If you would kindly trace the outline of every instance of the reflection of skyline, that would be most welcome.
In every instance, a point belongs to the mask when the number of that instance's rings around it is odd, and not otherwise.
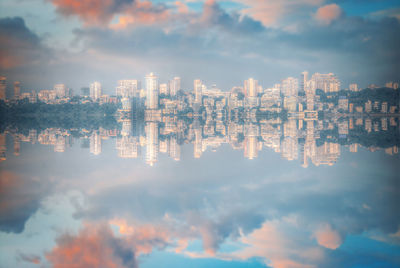
[[[303,167],[308,167],[310,163],[317,166],[322,165],[332,165],[339,159],[341,152],[341,146],[347,147],[350,152],[357,152],[361,146],[373,151],[384,149],[387,154],[398,154],[398,144],[388,144],[382,147],[377,145],[363,146],[363,142],[369,140],[368,135],[391,135],[394,141],[398,139],[398,117],[352,118],[324,120],[314,120],[290,119],[283,121],[279,118],[261,120],[257,122],[246,121],[242,122],[213,120],[201,122],[197,119],[191,122],[185,121],[176,117],[163,117],[162,121],[135,122],[137,129],[132,129],[132,120],[124,120],[121,124],[121,129],[106,130],[102,128],[91,131],[80,129],[80,139],[88,141],[91,154],[98,155],[102,153],[102,143],[109,138],[113,138],[118,158],[143,158],[147,164],[154,165],[158,160],[160,153],[167,155],[176,161],[180,160],[181,146],[193,146],[193,158],[200,158],[206,150],[216,150],[225,143],[235,150],[242,150],[245,158],[252,159],[256,158],[261,150],[272,150],[288,161],[296,160],[300,162]],[[73,143],[73,138],[70,130],[64,130],[57,128],[50,128],[38,132],[32,128],[26,136],[11,129],[0,135],[0,145],[2,160],[6,160],[6,132],[14,137],[14,154],[19,155],[21,142],[37,143],[54,146],[54,152],[65,152]]]

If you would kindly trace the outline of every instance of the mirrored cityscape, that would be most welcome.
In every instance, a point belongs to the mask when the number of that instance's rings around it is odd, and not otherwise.
[[[254,159],[262,149],[273,151],[288,161],[296,160],[303,168],[311,165],[334,165],[340,156],[341,147],[346,147],[352,152],[356,153],[359,147],[365,147],[371,151],[382,150],[391,155],[398,153],[399,139],[399,103],[398,82],[389,82],[382,86],[370,85],[362,90],[355,82],[343,90],[339,79],[332,73],[325,74],[315,73],[311,76],[305,71],[297,78],[289,77],[268,88],[264,88],[253,78],[244,81],[243,85],[234,87],[229,91],[223,91],[215,85],[207,87],[200,79],[194,80],[192,90],[181,89],[180,77],[176,77],[164,83],[160,83],[158,77],[152,73],[146,75],[143,89],[139,80],[118,80],[114,95],[102,94],[101,82],[94,82],[89,87],[81,89],[81,94],[76,95],[64,84],[54,85],[54,90],[44,90],[21,93],[20,82],[14,82],[14,96],[10,99],[5,98],[6,77],[1,78],[2,83],[3,109],[10,110],[28,118],[32,117],[42,119],[38,107],[43,106],[44,119],[48,120],[49,107],[55,106],[62,113],[71,109],[82,114],[86,106],[100,110],[102,120],[97,119],[97,126],[82,127],[79,124],[86,119],[79,119],[62,126],[64,118],[53,114],[54,124],[41,127],[41,121],[32,128],[23,120],[17,124],[3,125],[3,133],[0,140],[2,161],[6,159],[6,137],[7,133],[13,137],[14,155],[20,155],[20,142],[36,143],[53,146],[55,152],[65,152],[73,143],[78,142],[92,154],[97,155],[102,153],[102,144],[112,137],[119,158],[140,158],[150,165],[154,165],[158,160],[160,154],[164,154],[177,161],[181,160],[181,146],[193,146],[193,158],[200,158],[206,150],[215,151],[226,143],[236,150],[240,150],[245,158]]]

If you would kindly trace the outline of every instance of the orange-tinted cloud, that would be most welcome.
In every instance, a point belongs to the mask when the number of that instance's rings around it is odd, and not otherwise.
[[[339,247],[341,245],[342,241],[340,234],[337,231],[333,230],[329,224],[324,224],[326,225],[321,226],[315,233],[314,235],[319,245],[331,249],[335,249]]]
[[[85,23],[90,24],[105,25],[109,23],[112,19],[114,15],[114,12],[118,10],[120,4],[117,4],[117,1],[111,0],[87,0],[83,1],[79,0],[52,0],[52,3],[56,6],[56,10],[63,15],[68,16],[76,15],[82,19]]]
[[[73,268],[96,267],[108,267],[112,268],[127,267],[137,267],[135,259],[135,253],[131,247],[123,240],[115,237],[114,236],[110,228],[106,225],[92,226],[94,225],[87,225],[84,229],[80,231],[78,235],[65,234],[57,239],[57,246],[45,256],[54,268],[61,268],[68,267]]]
[[[166,6],[160,4],[158,5],[154,5],[149,1],[119,0],[88,0],[84,1],[78,0],[52,0],[52,3],[56,6],[56,10],[61,14],[65,16],[78,16],[86,25],[107,26],[116,29],[124,28],[131,24],[139,23],[142,24],[153,24],[153,23],[165,20],[168,16],[169,12]],[[117,18],[117,23],[110,24],[114,18]]]
[[[248,246],[231,254],[232,257],[242,259],[248,259],[254,257],[262,257],[268,266],[280,268],[295,268],[299,267],[306,268],[315,267],[313,264],[322,258],[322,254],[321,250],[315,247],[305,246],[308,243],[300,244],[297,241],[286,236],[284,231],[280,230],[281,222],[277,221],[266,221],[260,228],[245,236],[241,237],[240,241]]]
[[[315,18],[320,22],[324,24],[328,24],[332,22],[334,20],[340,17],[342,14],[343,13],[341,8],[336,4],[331,4],[320,7],[315,14]]]
[[[298,10],[303,7],[311,7],[316,6],[322,3],[322,0],[300,0],[296,1],[288,0],[275,1],[255,0],[235,0],[235,1],[243,4],[247,7],[243,11],[243,13],[248,15],[257,20],[263,23],[263,25],[269,27],[273,27],[278,26],[280,20],[284,17]]]

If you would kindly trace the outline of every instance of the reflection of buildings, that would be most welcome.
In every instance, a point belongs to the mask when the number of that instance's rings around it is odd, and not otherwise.
[[[118,157],[123,158],[137,158],[141,156],[141,147],[145,147],[145,160],[147,164],[154,165],[158,160],[158,154],[162,152],[178,162],[181,158],[181,144],[193,144],[193,158],[201,158],[206,150],[216,150],[224,144],[228,144],[234,149],[243,151],[245,158],[252,159],[258,157],[259,152],[264,147],[277,153],[287,160],[299,160],[303,167],[308,167],[311,162],[314,166],[335,164],[340,156],[341,151],[339,142],[341,141],[348,146],[350,152],[357,152],[361,146],[360,142],[363,136],[381,132],[398,138],[398,117],[390,117],[366,118],[331,120],[307,120],[290,118],[283,121],[279,118],[273,119],[264,119],[254,122],[249,119],[239,120],[232,119],[223,121],[216,117],[203,121],[197,119],[192,121],[174,116],[149,116],[148,120],[144,122],[144,131],[140,128],[141,123],[127,119],[122,120],[120,130],[114,129],[108,130],[101,128],[91,131],[82,128],[80,136],[88,142],[87,146],[92,154],[99,155],[102,151],[102,140],[115,137]],[[37,143],[52,145],[55,152],[64,152],[72,145],[72,136],[69,131],[56,128],[49,128],[38,132],[32,129],[26,136],[9,130],[14,140],[14,154],[19,155],[21,142]],[[0,159],[5,161],[6,145],[6,134],[2,133],[0,137]],[[384,146],[386,154],[398,154],[398,149],[397,145]],[[362,135],[353,142],[350,137]],[[372,145],[371,150],[375,151],[380,148]]]
[[[147,122],[145,127],[146,137],[146,163],[150,165],[154,165],[156,163],[158,155],[158,123],[156,122]]]
[[[0,76],[0,100],[6,100],[6,77],[4,76]]]
[[[1,133],[0,136],[0,162],[6,160],[6,153],[7,149],[6,144],[6,135],[5,133]]]
[[[90,153],[97,155],[101,154],[102,148],[102,144],[101,137],[97,131],[94,131],[90,137]]]

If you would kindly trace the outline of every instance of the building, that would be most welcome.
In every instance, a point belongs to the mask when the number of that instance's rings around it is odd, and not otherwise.
[[[286,97],[294,97],[298,95],[299,82],[297,78],[289,77],[283,80],[282,79],[281,90],[282,94]]]
[[[158,82],[158,78],[154,73],[150,73],[145,77],[146,85],[146,108],[149,109],[158,109],[159,103],[159,96],[158,91],[159,93]]]
[[[392,82],[387,82],[385,85],[385,87],[394,89],[398,89],[399,88],[399,84],[395,82],[394,82],[390,81]]]
[[[308,82],[308,73],[309,72],[305,71],[301,73],[300,80],[300,90],[303,94],[306,91]]]
[[[316,73],[314,74],[313,74],[308,84],[309,87],[312,92],[314,92],[318,89],[322,90],[326,93],[336,92],[340,91],[340,82],[338,78],[332,73],[324,74]]]
[[[250,79],[244,81],[244,92],[246,97],[257,97],[258,93],[258,81],[252,78],[248,78]]]
[[[179,77],[174,77],[173,79],[169,81],[169,92],[170,96],[174,97],[181,88],[181,78]]]
[[[19,99],[21,98],[21,88],[20,83],[19,81],[15,81],[14,84],[14,99],[18,100]]]
[[[160,84],[159,89],[160,87],[160,94],[167,95],[169,95],[168,84],[166,83],[162,83],[164,84]]]
[[[356,92],[360,90],[359,89],[358,84],[354,83],[353,83],[349,85],[349,90],[352,91]]]
[[[63,98],[67,96],[67,90],[65,84],[55,84],[53,88],[53,89],[55,92],[57,97],[59,98]]]
[[[197,79],[195,80],[194,81],[194,89],[195,99],[195,103],[202,103],[202,94],[203,84],[201,80]]]
[[[338,108],[341,110],[346,111],[348,111],[349,107],[349,103],[347,97],[345,96],[339,96],[338,104]]]
[[[0,100],[6,100],[6,77],[4,76],[0,76]]]
[[[119,80],[117,83],[116,91],[116,95],[119,96],[121,96],[123,98],[130,98],[135,97],[137,96],[141,86],[140,81],[136,80]]]
[[[93,101],[97,101],[102,95],[102,90],[101,83],[99,82],[92,82],[94,83],[90,84],[90,97]]]

